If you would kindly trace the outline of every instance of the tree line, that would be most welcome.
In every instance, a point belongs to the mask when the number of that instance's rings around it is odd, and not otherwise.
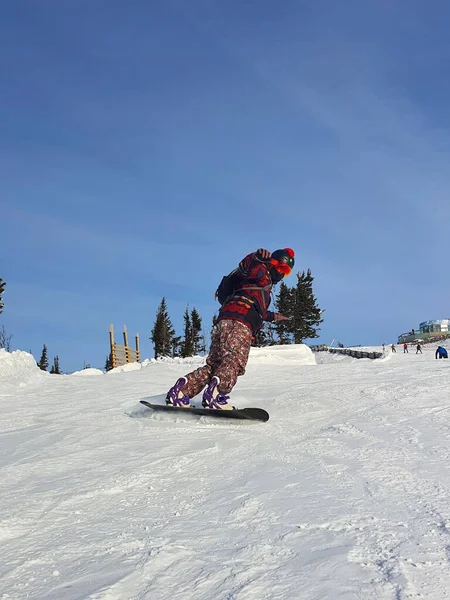
[[[258,347],[278,344],[282,345],[302,343],[306,339],[318,338],[319,326],[323,321],[322,316],[323,311],[318,307],[316,298],[313,292],[313,285],[314,278],[309,270],[297,273],[295,286],[289,288],[283,280],[280,285],[278,292],[274,297],[275,311],[289,317],[289,321],[266,323],[256,336],[253,345]],[[151,332],[150,338],[154,346],[154,357],[188,357],[205,352],[205,337],[202,331],[202,319],[195,308],[190,311],[187,307],[184,316],[184,331],[182,336],[177,336],[168,312],[166,300],[164,296],[157,310],[155,322]],[[215,313],[212,323],[213,328],[217,318]]]
[[[204,353],[206,349],[205,338],[202,328],[202,318],[194,307],[190,312],[187,306],[183,317],[184,323],[183,336],[177,336],[168,312],[167,305],[165,297],[163,297],[157,310],[155,322],[151,332],[150,339],[153,343],[154,349],[154,357],[188,357]]]
[[[319,326],[323,321],[322,316],[323,311],[318,307],[316,298],[313,292],[313,284],[314,278],[309,270],[297,273],[295,286],[289,288],[283,280],[279,286],[278,293],[274,295],[274,310],[288,317],[289,320],[270,323],[266,323],[256,336],[253,345],[258,346],[297,344],[302,343],[306,339],[318,338]],[[182,335],[177,335],[169,314],[166,299],[164,296],[157,310],[154,324],[149,339],[153,342],[155,358],[162,357],[187,357],[206,353],[206,345],[201,316],[195,308],[190,309],[187,305],[183,319],[184,323]],[[6,334],[4,326],[0,330],[0,347],[11,351],[11,337]],[[49,366],[47,346],[44,344],[40,360],[37,364],[43,370],[47,371]],[[62,373],[59,362],[59,357],[55,356],[49,373],[56,374]],[[0,277],[0,313],[3,312],[4,305],[3,298],[6,284]],[[105,370],[110,370],[112,366],[111,354],[106,359]],[[213,317],[211,327],[215,324],[217,317],[216,313]]]
[[[39,362],[37,362],[37,365],[41,370],[46,371],[48,370],[49,364],[47,346],[44,344]],[[52,366],[50,370],[50,374],[62,374],[59,363],[59,358],[57,354],[54,358]]]

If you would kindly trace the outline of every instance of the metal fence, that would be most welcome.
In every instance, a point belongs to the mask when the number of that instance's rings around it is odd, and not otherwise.
[[[331,353],[342,354],[347,355],[354,358],[364,358],[375,359],[383,357],[383,353],[381,352],[362,350],[356,350],[352,348],[340,348],[330,347],[323,345],[317,346],[310,346],[311,350],[315,352],[327,351]]]

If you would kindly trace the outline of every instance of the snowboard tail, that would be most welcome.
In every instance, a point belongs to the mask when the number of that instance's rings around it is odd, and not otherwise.
[[[200,416],[204,416],[216,418],[223,418],[243,420],[248,420],[264,422],[269,421],[269,414],[264,409],[258,408],[248,408],[228,410],[222,410],[192,407],[190,408],[175,407],[170,405],[158,404],[153,404],[144,400],[140,400],[140,403],[156,411],[179,412],[194,414]]]

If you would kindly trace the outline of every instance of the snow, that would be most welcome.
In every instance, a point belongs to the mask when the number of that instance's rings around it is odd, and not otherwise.
[[[0,392],[3,393],[8,389],[15,390],[20,387],[24,387],[31,384],[36,380],[49,377],[49,373],[43,371],[38,368],[32,355],[28,353],[19,350],[9,353],[4,349],[0,349]]]
[[[373,360],[323,353],[312,355],[304,345],[252,350],[247,372],[233,391],[233,400],[239,407],[258,406],[270,411],[269,423],[225,422],[184,414],[178,417],[154,413],[139,404],[139,398],[161,401],[174,379],[202,363],[204,359],[152,361],[103,376],[49,375],[38,369],[30,354],[0,351],[0,487],[0,598],[19,600],[342,600],[442,600],[450,597],[450,443],[449,416],[450,360],[434,360],[434,346],[424,346],[422,355],[386,351],[386,358]]]
[[[102,370],[94,368],[85,368],[85,369],[77,371],[71,373],[72,376],[92,376],[103,375],[104,373]]]

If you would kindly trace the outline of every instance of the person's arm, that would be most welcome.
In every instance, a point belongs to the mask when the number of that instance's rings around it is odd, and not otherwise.
[[[244,276],[248,276],[256,265],[267,262],[270,259],[271,253],[267,250],[261,248],[254,252],[246,256],[239,264],[239,269]]]
[[[264,320],[268,322],[277,322],[281,321],[290,320],[291,318],[278,313],[276,313],[272,311],[267,311],[267,315],[265,319]]]

